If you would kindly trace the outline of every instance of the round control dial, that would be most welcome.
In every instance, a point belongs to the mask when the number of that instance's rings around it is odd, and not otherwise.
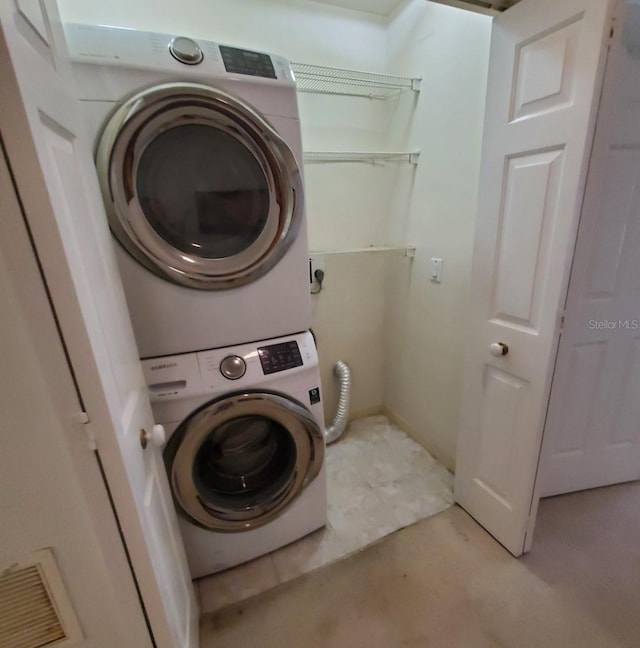
[[[220,364],[220,371],[225,378],[232,380],[236,380],[242,377],[246,372],[246,364],[243,358],[233,354],[232,356],[228,356],[223,359]]]
[[[169,45],[169,50],[173,57],[182,63],[190,65],[198,65],[203,59],[203,52],[197,43],[192,39],[184,37],[174,37]]]

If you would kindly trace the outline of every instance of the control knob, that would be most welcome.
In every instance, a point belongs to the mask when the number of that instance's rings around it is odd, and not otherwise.
[[[192,39],[184,37],[174,37],[169,44],[169,51],[174,58],[180,62],[189,65],[198,65],[203,59],[203,52],[197,43]]]
[[[246,372],[246,363],[242,357],[235,355],[230,355],[223,359],[220,364],[220,371],[224,377],[230,380],[236,380],[242,377]]]

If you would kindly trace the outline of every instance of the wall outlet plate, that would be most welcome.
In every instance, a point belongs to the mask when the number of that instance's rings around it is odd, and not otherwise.
[[[431,263],[430,278],[432,282],[437,283],[442,283],[442,276],[443,258],[431,258]]]

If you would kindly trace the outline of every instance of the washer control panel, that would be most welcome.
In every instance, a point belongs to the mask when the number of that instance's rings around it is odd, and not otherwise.
[[[142,365],[152,403],[187,399],[204,394],[224,393],[234,389],[252,389],[264,385],[274,385],[290,376],[309,370],[314,371],[317,367],[318,358],[312,334],[308,332],[257,343],[251,343],[237,346],[142,360]],[[311,399],[320,395],[310,394]],[[314,377],[314,388],[318,380]]]
[[[293,340],[285,342],[261,347],[257,349],[263,373],[266,375],[302,366],[303,362],[297,341]]]

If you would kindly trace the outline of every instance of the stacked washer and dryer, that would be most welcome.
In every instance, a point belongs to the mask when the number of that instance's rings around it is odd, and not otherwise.
[[[123,283],[156,420],[165,427],[169,439],[162,450],[193,578],[203,576],[251,559],[289,543],[327,524],[324,430],[317,353],[309,328],[311,321],[300,127],[294,78],[288,62],[280,57],[183,37],[111,27],[67,24],[65,30],[86,122],[96,148],[96,165]]]

